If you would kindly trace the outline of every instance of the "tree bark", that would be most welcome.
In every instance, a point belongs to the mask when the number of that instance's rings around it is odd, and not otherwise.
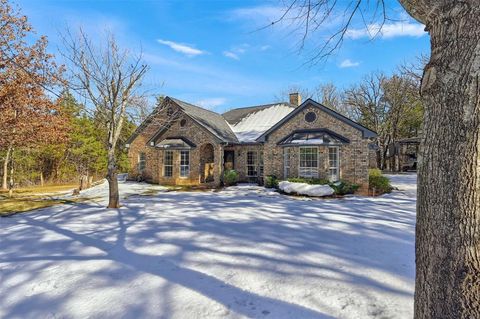
[[[8,189],[8,162],[9,164],[12,148],[12,146],[9,146],[7,150],[7,152],[4,159],[3,166],[2,186],[3,191]]]
[[[438,7],[433,7],[426,20],[426,24],[431,36],[431,58],[425,69],[421,91],[425,104],[424,134],[422,138],[419,164],[416,239],[416,265],[415,318],[480,318],[480,18],[480,8],[476,1],[449,1]]]
[[[13,195],[14,183],[14,158],[13,154],[14,150],[12,146],[10,156],[10,174],[9,178],[10,178],[8,187],[9,193],[9,197],[12,197]]]
[[[120,208],[119,198],[119,194],[117,174],[116,167],[116,160],[114,152],[114,149],[110,149],[108,153],[107,179],[109,186],[109,201],[108,208]]]

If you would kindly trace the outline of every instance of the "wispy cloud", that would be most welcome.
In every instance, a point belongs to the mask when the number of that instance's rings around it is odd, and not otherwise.
[[[424,30],[425,26],[421,24],[413,22],[396,22],[394,23],[387,23],[382,25],[378,24],[368,24],[365,28],[348,30],[346,34],[347,37],[352,39],[367,38],[365,37],[371,38],[376,37],[387,38],[402,37],[406,36],[415,37],[419,37],[423,36],[427,34]]]
[[[231,16],[236,19],[253,20],[261,24],[267,25],[274,21],[278,20],[284,13],[287,8],[280,6],[258,5],[260,6],[255,6],[235,9],[231,12]]]
[[[259,48],[261,52],[262,51],[265,51],[270,49],[272,47],[269,45],[264,45]]]
[[[227,100],[224,98],[207,98],[200,100],[196,101],[196,104],[207,109],[214,109],[224,104]]]
[[[250,46],[249,44],[243,44],[233,47],[229,50],[223,51],[223,55],[226,57],[237,60],[240,60],[240,56],[247,52],[247,49],[251,47]]]
[[[161,44],[165,45],[178,52],[186,55],[190,57],[205,54],[208,52],[193,47],[186,44],[180,43],[175,42],[166,40],[158,39],[157,42]]]
[[[229,51],[225,51],[224,50],[223,55],[226,57],[237,60],[240,60],[239,56],[233,52]]]
[[[346,59],[342,61],[339,66],[341,68],[349,68],[356,67],[360,65],[360,62],[352,61],[350,59]]]

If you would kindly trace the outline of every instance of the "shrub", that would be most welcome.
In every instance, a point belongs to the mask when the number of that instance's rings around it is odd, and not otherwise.
[[[264,184],[265,187],[270,188],[278,188],[278,184],[279,182],[276,176],[270,175],[271,176],[266,176]]]
[[[373,169],[369,170],[369,189],[373,191],[374,193],[379,195],[380,194],[387,193],[391,192],[393,188],[390,184],[390,180],[386,177],[382,175],[381,171],[378,169]]]
[[[227,186],[235,185],[238,179],[238,173],[234,170],[226,170],[224,174],[224,184]]]
[[[345,181],[341,181],[337,183],[332,183],[328,184],[334,189],[336,195],[342,195],[353,194],[358,190],[360,186],[357,184],[352,183]]]

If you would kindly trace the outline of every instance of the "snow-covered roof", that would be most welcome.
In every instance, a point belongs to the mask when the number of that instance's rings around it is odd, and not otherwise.
[[[229,123],[232,130],[235,134],[240,143],[247,143],[256,142],[256,139],[273,126],[295,109],[295,107],[286,103],[278,103],[276,104],[264,105],[256,107],[252,107],[240,109],[235,109],[224,114],[223,115]]]

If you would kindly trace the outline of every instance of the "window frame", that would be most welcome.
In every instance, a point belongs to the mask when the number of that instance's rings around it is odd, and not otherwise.
[[[188,150],[181,150],[180,153],[180,178],[188,178],[190,174],[190,151]],[[184,158],[184,154],[186,154],[186,158]],[[185,163],[186,161],[186,165]],[[186,174],[185,172],[186,170]]]
[[[174,177],[173,176],[173,158],[174,154],[173,150],[164,150],[164,154],[163,171],[163,177],[168,178]],[[167,164],[167,154],[171,154],[168,157],[170,164]],[[168,175],[167,173],[167,169],[168,167],[170,173]]]
[[[308,146],[304,146],[299,148],[299,162],[298,167],[299,165],[298,175],[299,177],[308,178],[319,178],[319,151],[318,147]],[[302,164],[307,163],[313,163],[316,162],[316,166],[310,165],[312,166],[302,166]],[[301,151],[305,151],[307,150],[314,150],[314,152],[306,153]],[[302,155],[306,156],[302,159]],[[310,158],[307,156],[310,155]]]
[[[138,154],[138,159],[137,164],[138,164],[137,168],[139,172],[144,172],[146,168],[146,154],[145,152],[141,152],[139,153]]]
[[[290,177],[291,167],[291,157],[290,159],[291,148],[289,147],[284,147],[283,150],[283,162],[284,168],[283,172],[284,174],[284,178],[286,178]]]
[[[257,151],[247,151],[246,154],[246,176],[249,177],[257,177],[258,175],[258,156]],[[253,163],[251,163],[250,159],[253,159]],[[253,175],[249,173],[254,172],[254,175]],[[252,155],[251,157],[248,155]],[[251,170],[252,168],[252,172]]]
[[[337,146],[332,146],[328,148],[328,178],[330,182],[336,182],[340,180],[340,154],[339,147]],[[331,155],[332,155],[331,151],[335,149],[335,158],[336,159],[332,160]],[[336,174],[332,174],[332,171],[336,172],[334,173]]]

